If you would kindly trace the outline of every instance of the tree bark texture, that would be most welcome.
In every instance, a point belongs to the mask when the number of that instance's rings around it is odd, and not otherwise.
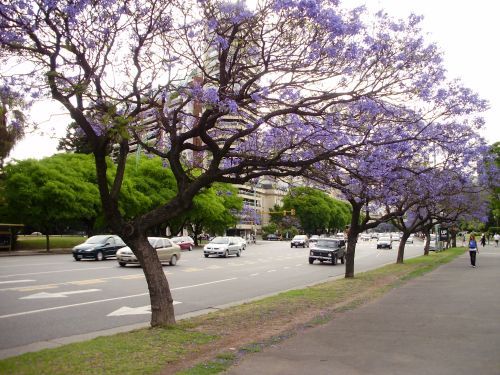
[[[424,255],[429,255],[430,240],[430,230],[426,230],[425,233],[425,240],[424,251]]]
[[[411,233],[403,231],[403,235],[400,240],[398,248],[397,264],[403,264],[404,262],[404,253],[406,242],[409,237]]]
[[[359,220],[360,218],[361,206],[359,205],[352,204],[353,209],[350,227],[347,234],[347,244],[346,261],[345,278],[354,278],[354,262],[356,245],[358,236],[360,232]]]
[[[151,308],[151,327],[164,326],[170,326],[176,323],[173,304],[173,300],[167,279],[157,255],[156,251],[149,243],[145,236],[137,236],[138,238],[130,239],[136,249],[134,252],[139,260],[146,278],[147,283],[150,296]]]

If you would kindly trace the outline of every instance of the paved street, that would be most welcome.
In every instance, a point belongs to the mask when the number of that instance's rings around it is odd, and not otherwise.
[[[108,332],[113,332],[147,325],[150,317],[149,297],[142,269],[134,266],[118,267],[116,260],[75,262],[70,254],[65,255],[10,257],[0,257],[0,330],[2,337],[0,341],[0,358],[24,352],[84,339]],[[201,250],[182,253],[182,258],[175,267],[164,266],[176,304],[175,308],[178,319],[191,314],[199,314],[231,304],[293,288],[300,287],[336,277],[343,277],[344,265],[315,264],[310,266],[307,261],[308,249],[295,248],[291,249],[288,242],[270,242],[262,241],[255,245],[250,245],[240,258],[203,258]],[[359,243],[356,255],[356,272],[395,262],[397,250],[376,250],[374,241]],[[422,242],[407,246],[407,256],[413,256],[422,254]]]

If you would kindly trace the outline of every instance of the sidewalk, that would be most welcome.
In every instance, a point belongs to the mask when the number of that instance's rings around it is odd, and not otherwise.
[[[262,352],[246,356],[240,364],[225,372],[231,375],[277,374],[298,375],[309,374],[313,375],[396,374],[465,374],[500,374],[500,249],[488,244],[478,255],[477,268],[471,268],[468,253],[430,273],[409,282],[403,286],[393,290],[381,298],[344,314],[324,325],[313,328]]]

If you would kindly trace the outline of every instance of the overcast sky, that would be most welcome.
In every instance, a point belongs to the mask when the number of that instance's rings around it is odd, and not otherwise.
[[[499,50],[500,24],[497,20],[498,14],[496,1],[488,0],[467,1],[463,0],[420,0],[416,1],[402,0],[343,0],[342,4],[350,7],[365,4],[372,10],[385,9],[387,13],[396,17],[405,17],[411,13],[419,14],[424,16],[423,26],[424,32],[428,34],[428,40],[436,43],[444,53],[444,64],[448,70],[450,78],[460,78],[465,85],[477,92],[490,103],[490,108],[484,115],[487,127],[480,133],[490,144],[500,140],[500,100],[498,92],[500,87],[499,60]],[[66,125],[71,121],[56,105],[45,102],[34,106],[31,117],[39,126],[40,130],[37,134],[29,135],[15,147],[11,154],[11,158],[20,159],[31,158],[41,158],[55,153],[59,137],[64,136]]]

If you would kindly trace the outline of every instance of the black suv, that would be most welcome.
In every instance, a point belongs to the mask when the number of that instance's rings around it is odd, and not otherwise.
[[[337,264],[339,258],[342,264],[346,263],[345,262],[345,253],[346,251],[345,240],[334,239],[330,238],[320,238],[313,248],[311,248],[309,256],[309,264],[313,264],[314,260],[318,260],[322,263],[325,261],[331,262],[333,266]]]

